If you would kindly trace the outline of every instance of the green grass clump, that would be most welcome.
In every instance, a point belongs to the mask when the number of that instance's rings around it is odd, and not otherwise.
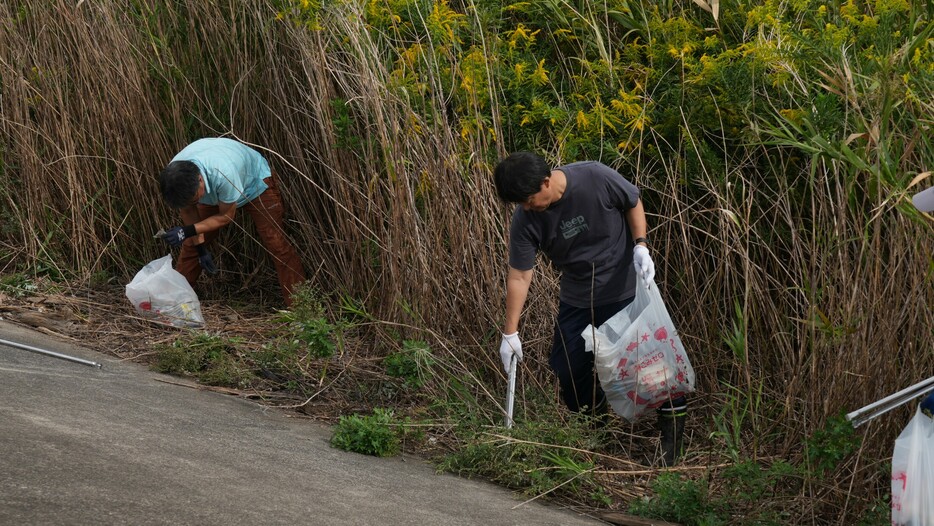
[[[231,387],[243,387],[249,384],[254,377],[243,363],[238,346],[242,342],[236,338],[227,339],[204,332],[197,332],[178,339],[170,345],[159,348],[153,369],[159,372],[181,376],[190,376],[207,385]]]
[[[16,297],[24,297],[38,292],[39,288],[37,284],[30,277],[23,273],[14,273],[0,278],[0,292]]]
[[[329,320],[323,301],[316,290],[309,286],[303,284],[292,294],[292,305],[288,311],[282,311],[278,319],[283,325],[282,334],[277,345],[284,351],[290,351],[295,354],[305,354],[314,358],[327,358],[333,355],[336,350],[339,326]]]
[[[435,362],[429,346],[425,342],[419,341],[405,340],[401,350],[391,354],[384,359],[383,363],[387,375],[402,379],[406,387],[417,388],[424,386],[430,372],[430,368]]]
[[[606,505],[609,499],[604,488],[592,475],[596,465],[589,451],[602,450],[603,433],[593,429],[587,418],[572,416],[570,420],[542,418],[538,420],[518,421],[511,430],[501,429],[499,436],[476,427],[460,428],[465,444],[442,459],[439,465],[441,469],[462,475],[483,477],[503,485],[520,490],[529,495],[538,495],[547,493],[569,496],[596,504]]]
[[[707,483],[703,480],[684,479],[677,473],[670,472],[660,474],[652,485],[654,497],[647,497],[635,502],[630,505],[630,511],[639,516],[677,522],[686,526],[701,525],[714,526],[727,523],[721,512],[709,499]]]
[[[393,412],[385,409],[376,408],[371,416],[352,415],[340,417],[331,441],[331,446],[344,450],[369,455],[383,457],[392,456],[398,453],[401,447],[401,438],[402,432]]]

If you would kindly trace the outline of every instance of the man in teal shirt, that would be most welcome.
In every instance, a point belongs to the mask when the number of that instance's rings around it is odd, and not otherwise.
[[[276,179],[267,162],[259,152],[239,142],[224,138],[204,138],[191,143],[178,153],[159,175],[160,190],[168,205],[179,210],[184,225],[171,228],[161,236],[170,245],[181,249],[176,269],[193,285],[203,269],[212,274],[217,272],[212,257],[205,245],[216,238],[218,231],[232,222],[238,209],[243,208],[252,216],[263,245],[273,259],[285,303],[289,307],[294,287],[305,279],[299,256],[285,235],[283,225],[283,206]]]

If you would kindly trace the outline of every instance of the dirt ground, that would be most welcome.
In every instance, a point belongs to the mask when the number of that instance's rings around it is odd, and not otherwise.
[[[137,315],[124,293],[123,287],[111,285],[88,288],[63,287],[40,284],[38,288],[45,292],[26,295],[14,295],[0,291],[0,317],[44,333],[123,360],[151,364],[160,346],[171,345],[187,330],[162,325]],[[262,345],[275,330],[278,324],[274,319],[277,309],[274,303],[251,302],[255,297],[242,293],[232,297],[231,301],[201,300],[201,307],[205,322],[204,330],[230,338],[238,338],[249,344]],[[204,388],[250,398],[264,398],[274,405],[280,405],[298,398],[273,392],[243,391],[226,388],[205,386]],[[322,411],[320,416],[325,417],[330,411]]]

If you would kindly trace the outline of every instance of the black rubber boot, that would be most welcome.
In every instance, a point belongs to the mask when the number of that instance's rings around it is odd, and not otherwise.
[[[686,404],[682,399],[679,404],[677,401],[657,409],[657,424],[661,437],[662,466],[674,466],[684,451],[683,440],[684,428],[686,421],[687,409]]]

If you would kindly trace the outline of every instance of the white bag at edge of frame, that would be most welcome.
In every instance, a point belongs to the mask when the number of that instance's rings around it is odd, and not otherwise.
[[[934,524],[934,421],[919,409],[904,429],[895,442],[892,464],[891,525],[906,526],[926,526]]]

